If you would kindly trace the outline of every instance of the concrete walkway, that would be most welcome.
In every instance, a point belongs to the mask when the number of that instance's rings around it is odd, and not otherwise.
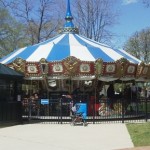
[[[68,124],[61,125],[59,124],[30,124],[28,125],[20,125],[11,127],[3,128],[0,129],[0,149],[3,150],[11,150],[9,149],[18,150],[28,150],[26,149],[33,150],[114,150],[126,148],[132,148],[133,144],[131,140],[126,127],[125,124],[90,124],[86,127],[82,126],[71,126]]]

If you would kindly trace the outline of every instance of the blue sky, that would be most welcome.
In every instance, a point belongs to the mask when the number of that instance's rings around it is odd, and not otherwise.
[[[150,8],[146,8],[142,3],[142,0],[116,0],[117,4],[117,9],[119,9],[120,16],[119,17],[118,24],[113,27],[112,30],[118,36],[115,38],[113,38],[113,42],[117,48],[122,48],[124,44],[125,41],[137,31],[141,31],[143,29],[150,27]]]

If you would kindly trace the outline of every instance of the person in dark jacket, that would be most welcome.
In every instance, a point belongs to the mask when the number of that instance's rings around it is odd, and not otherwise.
[[[107,95],[109,104],[112,109],[113,107],[113,105],[115,97],[115,92],[113,84],[111,83],[108,88],[107,91]]]

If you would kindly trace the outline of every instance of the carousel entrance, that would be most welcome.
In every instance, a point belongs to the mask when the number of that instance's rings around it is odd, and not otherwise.
[[[27,95],[23,99],[23,119],[25,120],[44,121],[42,122],[49,121],[56,121],[56,122],[69,121],[71,120],[71,114],[72,116],[71,108],[77,103],[85,103],[87,106],[87,113],[90,100],[90,95],[95,94],[91,92],[93,92],[94,83],[93,81],[87,82],[89,81],[81,81],[61,80],[43,80],[41,81],[32,81],[27,82],[26,80],[26,85],[24,85],[29,94]]]
[[[35,101],[34,99],[29,99],[23,103],[23,119],[26,120],[33,121],[50,122],[58,122],[58,123],[63,121],[70,122],[71,120],[72,112],[72,108],[75,104],[80,103],[80,104],[84,104],[87,106],[88,101],[82,101],[81,103],[81,99],[77,100],[73,99],[71,95],[61,95],[61,97],[58,96],[57,93],[56,93],[52,95],[56,98],[56,96],[60,97],[56,99],[53,98],[52,99],[44,98],[40,99]],[[87,109],[86,112],[87,114]]]

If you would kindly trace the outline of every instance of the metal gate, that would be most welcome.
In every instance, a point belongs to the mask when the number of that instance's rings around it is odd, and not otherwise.
[[[35,102],[34,100],[34,103],[31,99],[27,99],[27,100],[23,102],[23,120],[38,122],[44,122],[42,123],[51,122],[60,123],[65,122],[69,122],[71,118],[70,117],[71,113],[70,108],[72,104],[70,100],[65,100],[67,101],[62,100],[62,98],[58,99],[41,99]]]

